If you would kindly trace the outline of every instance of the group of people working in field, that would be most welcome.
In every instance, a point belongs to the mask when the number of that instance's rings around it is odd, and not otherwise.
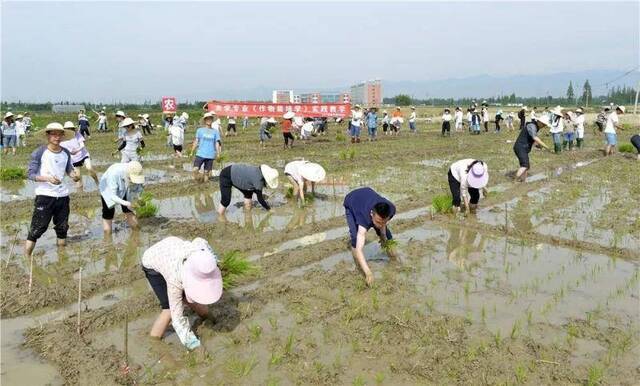
[[[111,165],[99,178],[93,169],[89,152],[84,142],[89,132],[84,131],[72,122],[48,124],[43,132],[47,142],[32,153],[28,168],[28,178],[37,183],[33,215],[25,247],[26,256],[30,259],[37,241],[53,222],[58,246],[64,246],[67,235],[70,210],[69,189],[63,182],[65,175],[80,184],[80,170],[84,167],[99,187],[104,233],[111,232],[115,209],[118,204],[131,227],[137,228],[135,195],[141,191],[145,180],[139,152],[145,146],[139,125],[119,110],[115,115],[118,122],[118,150],[121,154],[121,162]],[[206,240],[196,238],[190,241],[171,236],[149,247],[142,256],[142,269],[159,301],[162,310],[151,330],[151,336],[162,337],[170,323],[186,348],[204,350],[183,313],[185,303],[201,317],[207,317],[207,305],[217,302],[222,294],[222,276],[217,264],[217,255]],[[353,259],[368,285],[373,283],[374,277],[364,254],[365,234],[373,227],[391,260],[399,260],[398,253],[390,242],[393,236],[388,224],[397,212],[393,203],[368,186],[348,192],[343,203]],[[233,188],[243,193],[245,210],[251,210],[254,195],[265,210],[272,209],[264,194],[265,189],[278,189],[280,172],[268,165],[252,165],[236,163],[223,168],[219,175],[220,202],[217,210],[222,220],[230,204]],[[469,158],[456,161],[448,168],[447,177],[455,212],[473,212],[486,191],[489,179],[489,166],[480,159]],[[535,145],[550,149],[540,138],[541,129],[549,128],[557,145],[555,128],[562,119],[578,120],[583,112],[579,109],[572,115],[558,107],[547,114],[533,115],[522,127],[513,147],[520,164],[516,177],[524,181],[529,167],[529,154]],[[220,156],[222,149],[220,121],[213,112],[202,115],[202,124],[196,131],[190,152],[193,156],[193,176],[198,181],[208,181],[214,162]],[[320,164],[303,160],[296,160],[286,164],[283,171],[293,188],[293,198],[303,205],[309,188],[314,195],[316,186],[326,178],[326,170]],[[177,156],[182,156],[188,113],[179,116],[165,115],[169,143]],[[359,130],[365,125],[374,141],[376,126],[376,108],[360,113],[361,107],[355,105],[349,125],[352,142],[359,142]],[[619,106],[608,116],[604,131],[608,146],[616,147],[616,129],[620,129],[617,114],[625,114],[624,106]],[[295,114],[287,113],[282,116],[283,137],[287,147],[294,137],[286,129],[292,127]],[[261,136],[278,122],[272,117],[265,117],[260,124]],[[415,132],[415,109],[409,119],[410,129]],[[458,117],[462,113],[456,108],[455,127],[459,132]],[[399,112],[393,125],[403,120]],[[387,115],[383,112],[383,129]],[[391,129],[387,131],[397,133],[399,128]],[[570,143],[572,137],[563,137]]]

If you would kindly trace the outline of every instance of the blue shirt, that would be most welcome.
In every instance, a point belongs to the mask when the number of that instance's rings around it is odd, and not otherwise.
[[[396,209],[393,203],[381,196],[372,189],[368,187],[365,187],[354,190],[347,194],[344,201],[344,207],[352,213],[354,217],[356,225],[362,226],[367,230],[375,226],[374,225],[371,216],[371,212],[376,204],[383,202],[389,204],[391,210],[390,211],[389,220],[395,215]]]
[[[216,159],[216,143],[220,141],[220,136],[218,131],[211,128],[202,127],[197,129],[196,134],[196,139],[198,143],[198,148],[196,154],[199,157],[205,159]]]
[[[377,114],[370,112],[367,116],[367,126],[370,128],[376,128],[377,126]]]
[[[100,193],[108,208],[112,208],[117,204],[123,205],[125,202],[124,198],[127,194],[128,188],[127,176],[128,164],[124,163],[117,163],[110,166],[101,177],[99,183],[99,187]]]

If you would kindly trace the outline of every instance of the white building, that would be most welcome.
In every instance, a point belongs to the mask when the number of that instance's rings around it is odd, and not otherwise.
[[[294,99],[293,90],[273,90],[272,95],[272,103],[293,103]]]

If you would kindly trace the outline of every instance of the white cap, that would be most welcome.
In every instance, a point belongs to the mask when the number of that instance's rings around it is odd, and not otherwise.
[[[132,119],[127,117],[120,123],[120,127],[124,127],[132,125],[136,124],[135,123]]]

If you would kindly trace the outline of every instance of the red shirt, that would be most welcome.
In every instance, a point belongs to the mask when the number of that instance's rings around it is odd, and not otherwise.
[[[285,133],[289,133],[291,130],[292,124],[291,120],[284,120],[281,125],[282,127],[282,132]]]

